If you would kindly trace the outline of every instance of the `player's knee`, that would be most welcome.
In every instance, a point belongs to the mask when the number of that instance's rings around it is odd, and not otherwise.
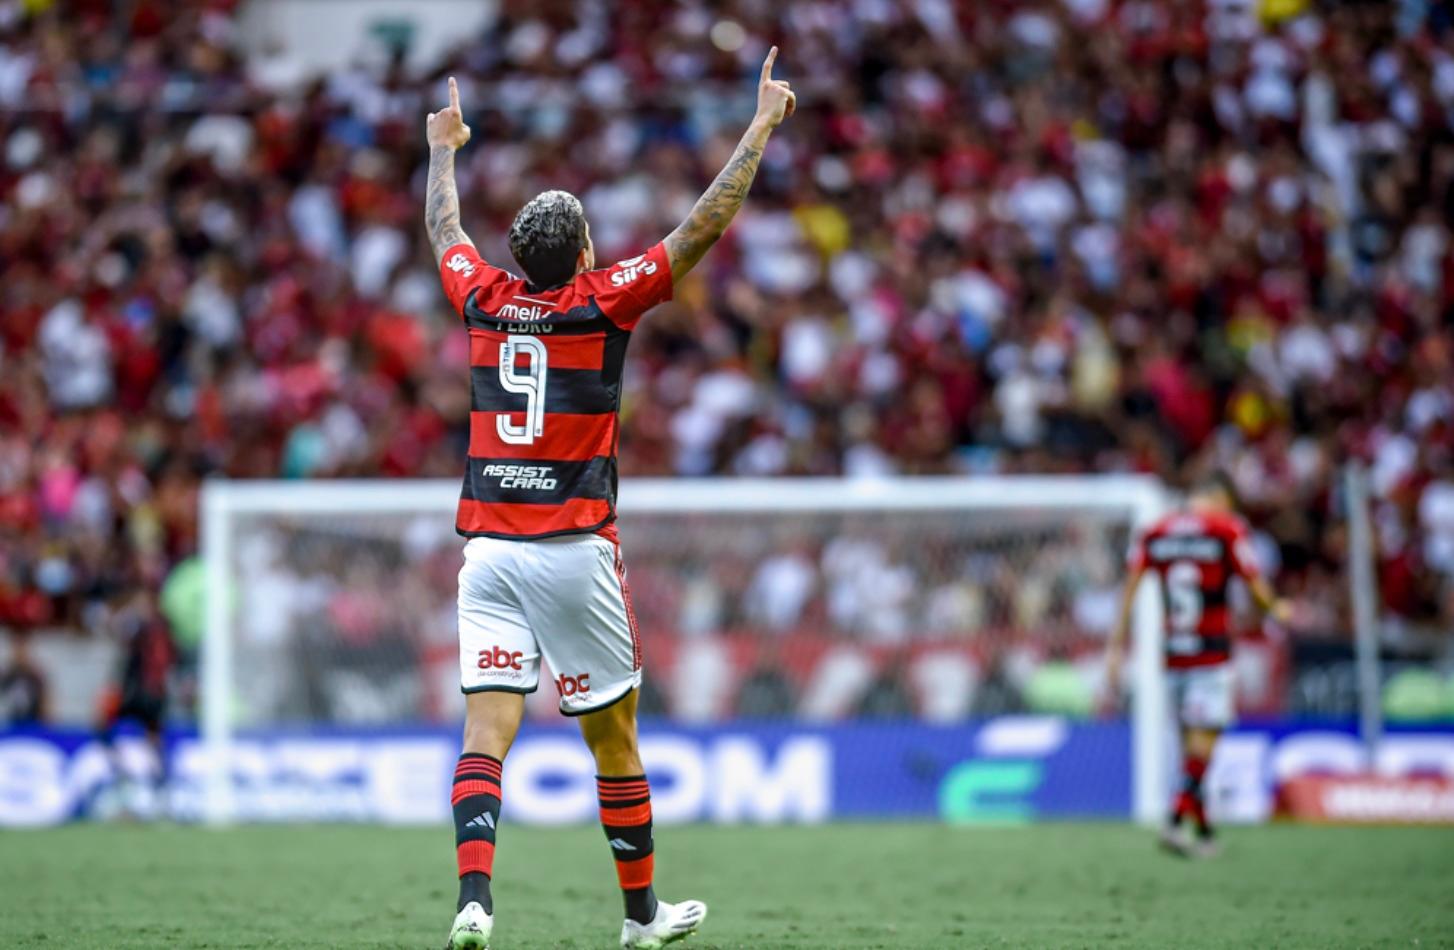
[[[595,760],[599,775],[638,774],[642,771],[634,722],[608,718],[582,724],[583,736]]]
[[[516,730],[516,725],[501,718],[485,715],[467,716],[462,743],[464,752],[489,755],[502,760],[512,743]]]
[[[614,737],[591,744],[591,751],[595,760],[598,774],[607,775],[632,775],[641,773],[643,768],[634,736],[627,737]]]
[[[488,691],[469,694],[466,701],[466,712],[462,751],[469,753],[485,754],[502,760],[512,744],[523,716],[524,696],[511,692]]]
[[[487,724],[467,724],[464,731],[462,746],[462,752],[489,755],[503,760],[510,744],[502,731]]]
[[[1209,758],[1214,748],[1218,734],[1215,730],[1201,729],[1193,729],[1188,731],[1187,740],[1187,747],[1189,752],[1202,758]]]

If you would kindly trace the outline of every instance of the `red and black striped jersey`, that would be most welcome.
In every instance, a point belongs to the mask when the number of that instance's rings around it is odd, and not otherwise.
[[[1138,539],[1129,561],[1132,573],[1145,569],[1159,576],[1165,614],[1167,665],[1174,669],[1228,662],[1231,650],[1231,619],[1229,593],[1233,577],[1254,578],[1258,572],[1247,524],[1233,513],[1179,512],[1167,515],[1153,525]]]
[[[472,246],[460,243],[444,252],[440,271],[447,297],[463,318],[470,336],[471,406],[468,459],[456,524],[459,534],[524,540],[596,531],[614,539],[620,396],[626,348],[632,329],[648,309],[671,298],[672,280],[665,249],[659,243],[643,255],[576,276],[568,285],[531,293],[525,281],[486,263]]]

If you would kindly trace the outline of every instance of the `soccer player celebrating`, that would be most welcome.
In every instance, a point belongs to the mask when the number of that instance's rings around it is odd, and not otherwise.
[[[1228,479],[1215,473],[1193,487],[1184,509],[1167,515],[1147,529],[1134,546],[1118,619],[1107,650],[1109,688],[1117,688],[1137,587],[1148,572],[1158,575],[1165,609],[1166,651],[1172,706],[1180,728],[1183,755],[1182,785],[1173,802],[1169,822],[1160,835],[1162,845],[1177,854],[1207,857],[1216,853],[1213,829],[1207,817],[1202,785],[1218,736],[1234,718],[1235,686],[1231,661],[1231,626],[1229,591],[1234,577],[1243,577],[1259,609],[1284,622],[1289,611],[1256,567],[1246,523],[1234,512],[1235,495]],[[1195,841],[1185,834],[1181,824],[1188,819],[1195,824]]]
[[[615,530],[619,409],[624,356],[631,331],[647,310],[671,297],[674,288],[723,234],[747,196],[770,133],[796,108],[788,83],[771,78],[776,46],[761,67],[756,114],[731,158],[679,227],[644,253],[599,270],[581,202],[564,191],[545,191],[520,210],[509,232],[509,245],[523,278],[485,263],[462,228],[454,174],[454,152],[469,141],[455,80],[449,80],[450,104],[426,119],[430,159],[425,218],[447,296],[464,320],[470,339],[472,405],[468,464],[457,514],[457,531],[467,538],[457,594],[462,686],[467,699],[463,746],[452,789],[460,892],[449,947],[484,948],[493,929],[491,879],[504,761],[523,717],[523,695],[537,689],[542,655],[556,675],[561,713],[578,719],[596,765],[600,814],[624,896],[623,947],[657,948],[697,930],[708,910],[699,900],[670,905],[653,892],[653,844],[650,790],[637,749],[636,710],[642,655]]]

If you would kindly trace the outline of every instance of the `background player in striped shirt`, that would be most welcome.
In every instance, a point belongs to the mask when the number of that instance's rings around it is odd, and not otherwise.
[[[449,79],[450,105],[427,118],[430,165],[425,218],[447,295],[464,320],[470,335],[472,413],[469,454],[457,519],[457,531],[467,538],[458,605],[462,688],[467,696],[466,725],[452,796],[460,889],[450,948],[484,948],[493,929],[491,879],[504,761],[523,716],[523,695],[537,688],[542,656],[556,673],[561,712],[578,717],[597,769],[600,812],[625,900],[622,947],[658,947],[694,932],[707,914],[703,902],[658,902],[652,886],[654,865],[650,791],[637,749],[635,712],[642,660],[614,526],[621,379],[629,334],[646,310],[670,297],[674,286],[722,235],[746,197],[770,134],[796,107],[789,84],[771,78],[776,46],[761,67],[756,114],[730,160],[681,225],[647,252],[598,271],[581,202],[565,192],[547,191],[522,208],[510,231],[510,247],[524,278],[487,264],[461,228],[453,153],[469,140],[455,80]]]
[[[1163,845],[1179,854],[1205,856],[1215,853],[1214,833],[1204,806],[1203,781],[1218,737],[1235,716],[1235,683],[1231,661],[1232,618],[1229,595],[1235,578],[1242,577],[1259,609],[1285,622],[1289,605],[1279,600],[1257,567],[1246,522],[1235,512],[1235,494],[1228,479],[1215,473],[1194,486],[1184,508],[1167,515],[1145,530],[1132,551],[1119,616],[1107,650],[1107,681],[1113,691],[1118,684],[1137,588],[1147,572],[1155,574],[1161,586],[1165,623],[1165,653],[1172,708],[1180,728],[1183,757],[1181,786],[1174,797],[1168,823],[1160,835]],[[1195,827],[1195,839],[1186,834],[1183,823],[1189,820]]]

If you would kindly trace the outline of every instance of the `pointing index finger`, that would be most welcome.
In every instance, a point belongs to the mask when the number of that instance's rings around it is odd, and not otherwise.
[[[771,73],[779,48],[775,45],[771,47],[763,64],[760,78],[762,82],[767,82],[771,77]]]
[[[460,111],[460,102],[457,84],[455,78],[451,76],[448,81],[451,108],[456,111]]]

